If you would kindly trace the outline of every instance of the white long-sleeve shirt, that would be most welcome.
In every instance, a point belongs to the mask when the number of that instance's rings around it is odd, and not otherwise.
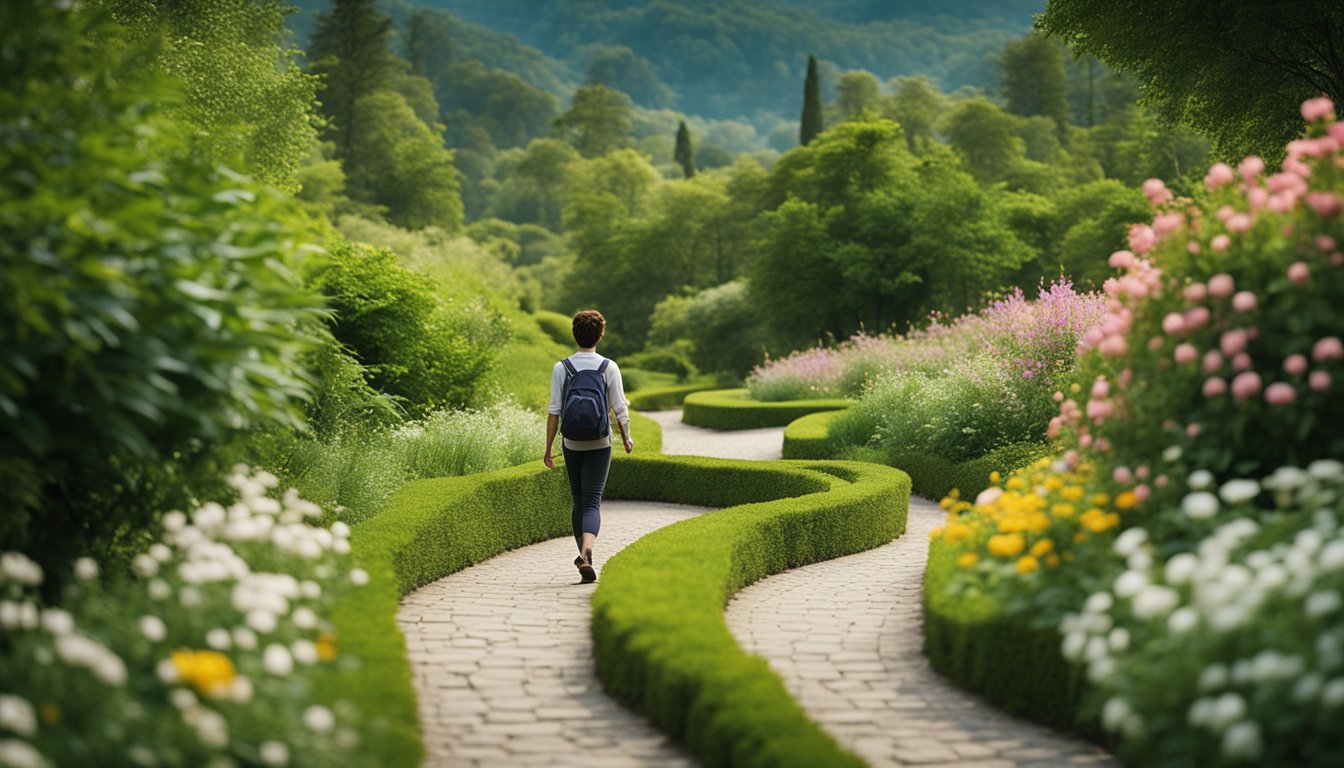
[[[625,428],[628,435],[629,416],[627,401],[624,394],[622,377],[616,362],[610,361],[603,375],[606,382],[609,408],[615,415],[616,422]],[[563,396],[567,375],[563,362],[557,362],[553,368],[548,409],[548,414],[560,416],[563,406]],[[589,441],[579,441],[563,438],[563,446],[571,450],[596,450],[612,446],[615,424],[607,437]],[[576,370],[596,370],[605,358],[595,352],[580,352],[575,353],[568,358]]]

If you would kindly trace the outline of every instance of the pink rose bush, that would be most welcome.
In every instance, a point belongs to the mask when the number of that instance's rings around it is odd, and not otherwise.
[[[1077,369],[1054,395],[1059,408],[1047,427],[1057,455],[1011,476],[973,502],[948,498],[949,522],[938,536],[962,568],[947,588],[992,594],[1005,614],[1060,630],[1062,655],[1082,668],[1091,687],[1091,713],[1116,740],[1119,754],[1134,764],[1329,765],[1344,763],[1337,724],[1344,715],[1344,445],[1344,403],[1339,382],[1344,364],[1344,220],[1339,202],[1344,190],[1344,130],[1328,100],[1314,98],[1302,107],[1309,124],[1305,137],[1290,143],[1282,170],[1271,173],[1257,157],[1210,168],[1197,199],[1179,199],[1152,180],[1143,189],[1155,208],[1154,223],[1131,228],[1129,247],[1109,259],[1119,273],[1105,283],[1105,315],[1079,338]],[[1113,517],[1075,534],[1078,509],[1058,504],[1065,492]],[[1054,558],[1021,565],[1037,546]]]

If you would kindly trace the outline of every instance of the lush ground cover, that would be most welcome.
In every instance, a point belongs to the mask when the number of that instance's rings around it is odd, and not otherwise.
[[[1339,389],[1344,347],[1338,307],[1344,299],[1341,207],[1343,130],[1328,99],[1303,104],[1309,135],[1290,144],[1282,171],[1270,173],[1258,158],[1211,168],[1196,199],[1175,199],[1159,181],[1144,186],[1157,211],[1152,224],[1132,228],[1129,249],[1111,256],[1121,275],[1107,282],[1107,315],[1100,325],[1083,336],[1077,372],[1055,395],[1060,410],[1049,428],[1059,453],[1003,479],[972,501],[948,497],[949,519],[937,542],[956,567],[942,582],[931,581],[930,605],[963,598],[989,602],[996,620],[1058,632],[1062,654],[1085,672],[1090,691],[1083,712],[1098,718],[1127,760],[1140,764],[1334,765],[1344,758],[1334,725],[1344,704],[1344,542],[1341,538],[1344,437]],[[962,642],[961,668],[990,664],[994,642]],[[1001,685],[1038,689],[1044,678],[1024,674]]]

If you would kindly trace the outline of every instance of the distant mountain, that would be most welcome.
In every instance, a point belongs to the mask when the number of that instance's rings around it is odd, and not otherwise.
[[[991,88],[997,77],[994,57],[1006,42],[1028,32],[1032,14],[1043,9],[1044,0],[682,0],[418,0],[419,4],[448,10],[465,21],[507,34],[557,60],[582,77],[595,51],[609,55],[611,46],[626,46],[676,95],[671,104],[683,112],[721,118],[768,113],[790,116],[797,112],[807,55],[813,52],[828,70],[868,69],[883,79],[898,75],[925,74],[949,91],[964,84]]]

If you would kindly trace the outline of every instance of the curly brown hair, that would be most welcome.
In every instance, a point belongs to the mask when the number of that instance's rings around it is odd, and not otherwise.
[[[583,310],[574,315],[572,327],[574,339],[580,348],[593,348],[605,333],[605,319],[600,312],[593,310]]]

